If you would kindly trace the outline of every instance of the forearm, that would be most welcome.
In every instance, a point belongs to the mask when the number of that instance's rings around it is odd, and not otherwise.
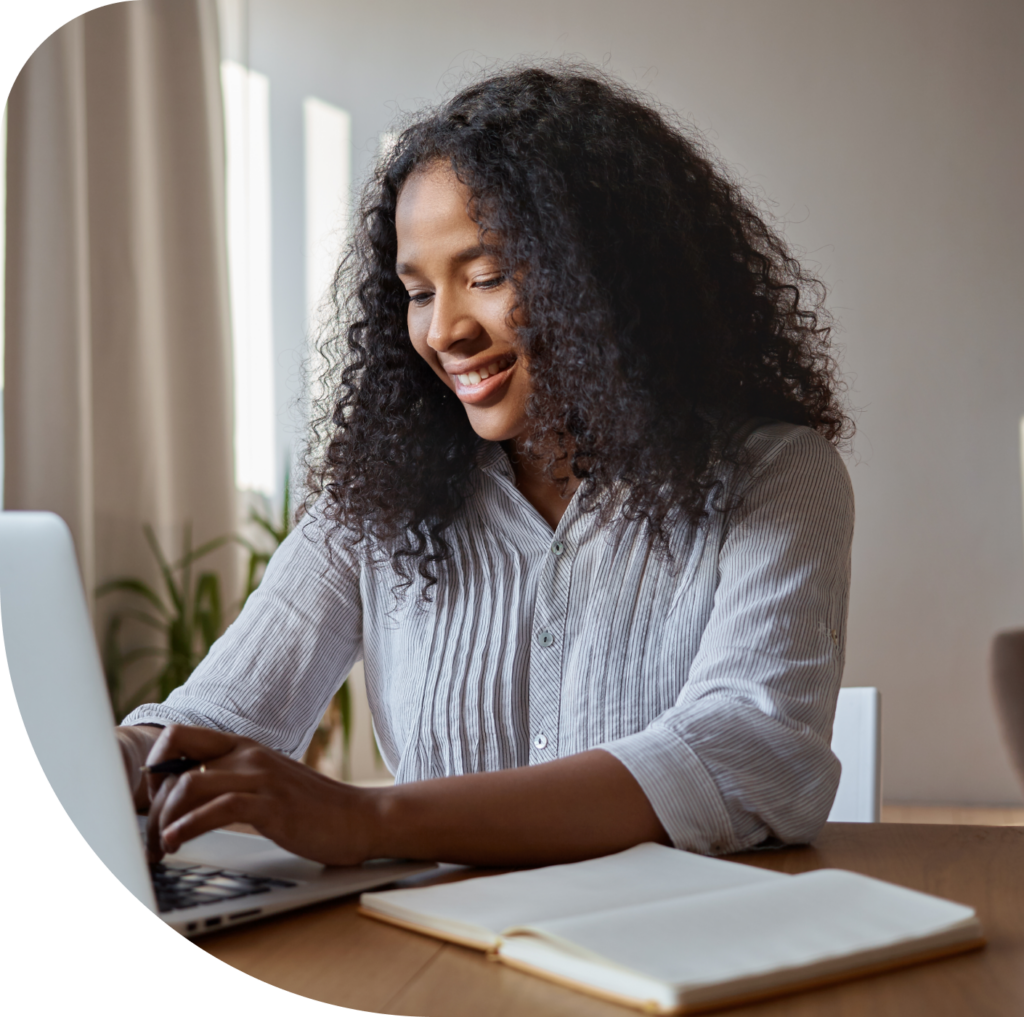
[[[594,750],[550,763],[502,771],[417,782],[375,792],[370,799],[371,856],[416,858],[482,865],[522,865],[566,862],[612,853],[646,841],[671,842],[640,786],[622,763],[604,750]]]

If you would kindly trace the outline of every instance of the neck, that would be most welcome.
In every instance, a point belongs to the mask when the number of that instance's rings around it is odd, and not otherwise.
[[[516,486],[523,495],[537,510],[554,531],[580,482],[571,472],[568,453],[558,461],[553,472],[549,472],[544,460],[523,452],[518,440],[503,443],[514,470]]]

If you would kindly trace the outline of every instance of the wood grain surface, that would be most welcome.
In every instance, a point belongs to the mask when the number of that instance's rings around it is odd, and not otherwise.
[[[1024,1015],[1024,828],[887,824],[828,824],[812,846],[733,855],[735,861],[790,873],[822,868],[845,868],[967,904],[977,910],[990,945],[980,951],[730,1010],[737,1017],[912,1017],[916,1015],[974,1017]],[[359,916],[355,897],[198,939],[197,945],[236,968],[279,987],[315,999],[375,1013],[427,1017],[625,1017],[632,1012],[489,961],[483,954]],[[415,880],[419,883],[488,874],[480,870],[463,870]]]

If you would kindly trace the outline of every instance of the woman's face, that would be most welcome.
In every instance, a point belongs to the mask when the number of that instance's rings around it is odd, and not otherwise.
[[[396,210],[397,252],[396,271],[409,293],[408,328],[415,349],[462,402],[475,433],[490,441],[505,441],[522,437],[527,427],[526,404],[530,389],[526,363],[514,350],[514,332],[508,321],[515,295],[512,283],[502,275],[495,252],[481,245],[478,227],[466,212],[471,195],[446,165],[434,164],[411,174],[400,192]]]

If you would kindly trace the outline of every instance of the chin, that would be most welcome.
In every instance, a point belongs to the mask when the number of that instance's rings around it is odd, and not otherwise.
[[[475,433],[482,439],[492,442],[504,442],[514,439],[523,433],[524,427],[521,421],[512,422],[505,420],[488,419],[486,415],[469,413],[469,422]]]

